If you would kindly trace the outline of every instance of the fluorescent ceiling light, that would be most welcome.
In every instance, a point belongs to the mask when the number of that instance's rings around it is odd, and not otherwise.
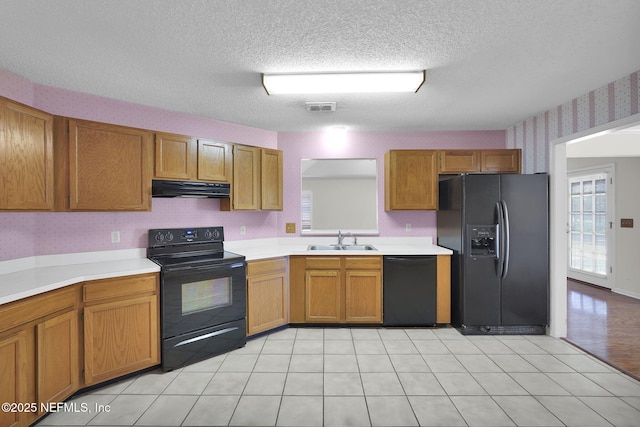
[[[344,73],[296,74],[262,74],[263,85],[268,94],[305,94],[346,93],[376,93],[399,92],[417,92],[425,80],[426,70],[403,72]]]

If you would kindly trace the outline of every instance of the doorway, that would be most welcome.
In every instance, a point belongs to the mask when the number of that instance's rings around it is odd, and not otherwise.
[[[567,258],[569,197],[567,174],[567,147],[569,142],[580,142],[589,140],[634,126],[640,126],[640,113],[635,115],[568,136],[560,138],[550,143],[550,196],[551,200],[550,209],[550,233],[551,237],[550,258],[550,279],[551,283],[550,298],[550,320],[549,335],[556,337],[567,337],[567,279],[568,265]],[[606,146],[608,152],[612,147]]]

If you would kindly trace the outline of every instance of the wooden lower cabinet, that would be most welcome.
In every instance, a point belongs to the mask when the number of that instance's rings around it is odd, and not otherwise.
[[[0,327],[0,399],[4,402],[24,406],[16,407],[16,411],[0,412],[0,426],[28,426],[44,413],[40,410],[49,402],[61,402],[79,389],[80,369],[79,363],[80,341],[78,331],[78,298],[77,287],[72,287],[30,297],[0,306],[0,317],[3,321]]]
[[[333,257],[315,256],[303,257],[291,257],[291,322],[296,323],[382,323],[382,256],[337,256]]]
[[[28,426],[45,414],[48,403],[56,404],[65,400],[80,388],[159,364],[160,331],[159,326],[158,274],[150,273],[81,283],[0,305],[0,401],[23,405],[19,411],[0,411],[0,426]],[[81,356],[84,351],[84,364]],[[26,410],[24,404],[30,405]]]
[[[248,261],[247,266],[247,335],[252,335],[288,324],[289,320],[289,294],[287,260],[285,257],[255,261]]]
[[[343,319],[342,310],[342,283],[340,270],[307,270],[305,276],[305,322],[339,322]]]
[[[363,322],[374,323],[382,323],[382,286],[381,271],[370,270],[372,271],[348,270],[345,273],[345,321],[351,323]]]
[[[22,403],[29,402],[33,392],[28,389],[33,390],[33,384],[29,384],[29,367],[33,373],[33,364],[29,361],[34,357],[29,355],[28,346],[29,334],[25,329],[8,335],[0,339],[0,401],[10,403]],[[0,411],[0,425],[11,427],[28,425],[34,416],[33,412],[19,411],[3,411]]]
[[[149,274],[124,278],[99,280],[85,283],[84,288],[85,307],[84,312],[84,383],[88,385],[108,380],[129,373],[159,364],[160,358],[159,299],[157,285],[158,280],[156,274]]]
[[[80,382],[79,367],[79,352],[78,315],[76,310],[62,314],[38,324],[36,328],[37,344],[37,402],[60,402],[78,390]]]

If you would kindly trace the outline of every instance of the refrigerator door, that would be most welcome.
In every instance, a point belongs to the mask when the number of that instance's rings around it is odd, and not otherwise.
[[[506,241],[508,248],[505,261],[505,274],[501,284],[502,310],[502,326],[537,325],[548,325],[549,256],[548,191],[548,179],[546,174],[524,175],[500,175],[501,197],[508,219],[509,225],[506,236],[502,236]]]
[[[471,249],[474,229],[480,226],[485,227],[495,227],[498,221],[495,205],[500,199],[500,180],[499,175],[464,175],[463,196],[464,204],[463,211],[465,255],[463,261],[462,314],[461,324],[468,326],[500,325],[501,301],[500,290],[501,282],[496,272],[496,255],[483,256],[475,255]]]

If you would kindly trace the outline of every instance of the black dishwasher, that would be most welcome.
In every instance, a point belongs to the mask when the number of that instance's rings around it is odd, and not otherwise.
[[[436,322],[436,256],[419,256],[383,256],[383,304],[384,308],[383,319],[383,326],[434,326]]]

